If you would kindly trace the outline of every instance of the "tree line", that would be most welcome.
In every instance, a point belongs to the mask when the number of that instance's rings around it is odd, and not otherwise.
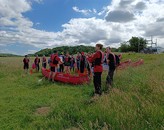
[[[55,51],[58,51],[59,54],[69,52],[71,54],[76,54],[78,52],[84,52],[89,53],[87,52],[93,53],[95,50],[96,49],[92,46],[88,46],[81,45],[77,46],[64,46],[58,47],[51,49],[47,49],[49,48],[41,50],[40,51],[35,53],[35,55],[41,56],[46,55],[44,56],[48,56]],[[146,40],[142,38],[137,37],[133,37],[127,42],[123,42],[119,48],[112,48],[112,51],[115,52],[139,52],[146,47]],[[103,48],[103,51],[105,51],[105,48]]]

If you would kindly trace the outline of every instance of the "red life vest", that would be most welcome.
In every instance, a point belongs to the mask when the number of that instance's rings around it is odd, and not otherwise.
[[[25,64],[29,63],[29,59],[28,58],[24,58],[24,63],[27,63]]]
[[[71,58],[68,56],[65,57],[65,62],[68,63],[70,62]]]
[[[95,65],[97,66],[98,64],[98,66],[102,64],[103,62],[103,53],[101,51],[97,51],[100,53],[100,58],[96,58],[94,64]],[[96,53],[97,53],[97,52],[96,51]]]
[[[53,54],[52,54],[50,58],[50,66],[52,67],[56,67],[57,66],[59,61],[57,60],[58,56],[59,55]]]
[[[37,58],[35,60],[35,64],[39,64],[40,60],[41,59]]]
[[[52,54],[50,57],[50,65],[51,67],[55,67],[57,65],[53,64],[54,57],[55,59],[55,54]]]
[[[46,62],[46,58],[44,56],[43,58],[43,62]]]

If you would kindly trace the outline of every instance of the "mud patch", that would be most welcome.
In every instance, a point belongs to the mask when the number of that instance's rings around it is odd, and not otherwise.
[[[35,112],[35,115],[45,116],[48,115],[51,110],[50,111],[50,107],[39,107],[41,108],[37,108]]]

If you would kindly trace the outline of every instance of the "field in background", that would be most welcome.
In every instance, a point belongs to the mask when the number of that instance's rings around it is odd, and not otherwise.
[[[0,129],[77,129],[92,129],[132,129],[143,130],[141,129],[157,130],[164,129],[164,63],[164,55],[151,55],[137,54],[123,54],[123,60],[130,59],[135,61],[140,58],[144,59],[145,63],[141,66],[136,68],[128,68],[124,70],[117,70],[115,77],[115,82],[114,86],[109,94],[102,95],[98,100],[91,100],[93,95],[93,83],[81,86],[75,86],[59,83],[51,83],[46,80],[39,82],[37,81],[42,78],[42,73],[35,73],[31,75],[24,76],[23,71],[22,58],[19,57],[5,58],[0,57]],[[104,88],[106,72],[103,73],[103,86]],[[33,60],[31,58],[31,65]]]

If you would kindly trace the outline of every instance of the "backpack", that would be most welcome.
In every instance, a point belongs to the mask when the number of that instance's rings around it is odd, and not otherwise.
[[[118,55],[115,55],[116,61],[116,65],[117,67],[120,63],[120,59]]]
[[[53,60],[53,64],[57,65],[58,63],[58,61],[56,59],[57,56],[55,56]]]

